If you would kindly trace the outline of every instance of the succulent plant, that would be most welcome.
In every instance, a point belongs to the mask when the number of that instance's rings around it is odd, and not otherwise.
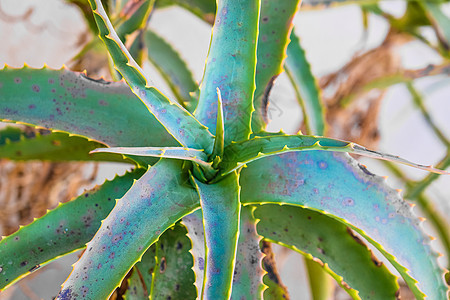
[[[4,289],[51,260],[79,249],[86,249],[61,288],[58,299],[107,299],[123,281],[127,282],[126,299],[192,299],[197,297],[205,299],[279,299],[283,297],[282,285],[262,269],[261,239],[284,245],[301,253],[324,269],[355,299],[394,299],[398,294],[397,278],[382,264],[377,261],[355,232],[376,247],[399,272],[417,299],[447,299],[448,289],[428,237],[421,229],[421,219],[412,212],[412,206],[402,199],[399,192],[387,186],[385,179],[373,174],[346,153],[351,153],[393,161],[438,173],[447,173],[428,166],[415,164],[395,156],[373,151],[351,142],[323,137],[325,122],[317,86],[292,28],[291,20],[300,6],[299,1],[220,0],[217,4],[211,43],[202,82],[198,90],[186,67],[165,41],[145,28],[155,1],[110,1],[111,21],[100,0],[89,0],[92,9],[91,28],[98,31],[118,72],[114,75],[127,81],[113,82],[91,79],[85,74],[64,69],[13,69],[5,67],[0,73],[0,120],[28,124],[49,129],[47,133],[29,137],[18,128],[6,128],[0,132],[1,157],[19,160],[40,159],[44,160],[119,161],[135,164],[134,170],[83,193],[0,241],[0,289]],[[292,79],[299,82],[308,117],[308,129],[316,135],[266,133],[268,95],[275,79],[285,67]],[[177,100],[170,100],[157,89],[133,57],[139,62],[144,43],[149,45],[148,56],[153,61],[168,60],[159,64]],[[216,8],[210,1],[188,1],[183,4],[208,21]],[[133,32],[135,40],[125,46],[124,42]],[[157,5],[163,6],[173,1],[157,1]]]

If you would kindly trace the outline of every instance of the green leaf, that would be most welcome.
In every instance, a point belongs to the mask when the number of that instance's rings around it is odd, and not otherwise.
[[[286,50],[288,42],[288,38],[293,26],[292,20],[300,5],[299,0],[286,0],[282,1],[261,1],[261,10],[259,26],[257,53],[256,80],[256,88],[254,94],[254,104],[255,110],[252,116],[252,128],[253,132],[259,132],[265,129],[267,120],[268,97],[275,80],[283,70],[282,66],[286,57]]]
[[[100,32],[100,35],[113,59],[115,66],[127,82],[134,94],[138,96],[148,109],[175,139],[183,146],[198,149],[205,149],[208,154],[212,153],[213,142],[214,138],[205,126],[200,123],[187,111],[176,103],[170,101],[154,87],[147,86],[152,82],[144,77],[142,69],[137,64],[131,56],[115,32],[104,9],[100,0],[90,0],[96,22]]]
[[[263,299],[266,300],[270,300],[289,299],[289,295],[286,288],[282,283],[276,267],[275,257],[272,251],[271,244],[269,242],[262,240],[261,245],[261,250],[264,254],[263,263],[263,269],[267,272],[263,278],[263,282],[268,287],[264,290]]]
[[[194,111],[197,105],[197,99],[191,97],[190,93],[197,91],[198,86],[191,72],[188,68],[185,62],[174,48],[166,41],[151,30],[147,30],[144,35],[144,40],[147,47],[148,58],[160,73],[167,83],[177,99],[179,103],[183,105],[190,112]]]
[[[124,295],[126,300],[137,300],[148,299],[151,288],[152,279],[156,263],[155,257],[156,255],[156,242],[145,252],[146,253],[142,256],[141,261],[137,262],[133,268],[133,272],[129,280],[129,287]],[[164,236],[165,232],[161,235]]]
[[[347,155],[317,151],[307,152],[287,153],[251,163],[241,171],[241,200],[242,204],[273,203],[288,204],[316,210],[339,221],[355,230],[376,247],[389,260],[402,276],[418,299],[423,299],[425,294],[431,299],[445,299],[448,289],[443,279],[443,272],[437,263],[437,256],[429,246],[429,237],[423,234],[420,225],[420,220],[413,214],[410,206],[402,200],[398,193],[387,186],[384,179],[374,175]]]
[[[305,268],[308,275],[308,279],[311,292],[312,299],[317,300],[327,300],[331,298],[334,292],[335,288],[334,282],[332,277],[324,271],[322,265],[318,262],[304,258]]]
[[[223,157],[224,148],[225,142],[224,138],[225,130],[224,126],[223,109],[223,104],[220,90],[221,89],[217,88],[218,106],[217,117],[216,126],[216,130],[214,146],[212,156],[211,154],[212,159],[216,159],[217,155],[219,158]]]
[[[77,299],[83,297],[94,299],[106,299],[122,281],[127,273],[164,231],[185,215],[199,207],[198,196],[187,178],[181,170],[181,162],[176,160],[162,159],[141,177],[116,204],[114,208],[104,221],[94,237],[87,245],[86,250],[63,285],[58,299]]]
[[[199,195],[202,209],[205,239],[205,244],[206,256],[203,286],[200,298],[213,299],[228,299],[231,294],[232,281],[235,267],[236,251],[239,232],[239,219],[240,213],[239,190],[238,176],[236,171],[215,184],[206,184],[201,182],[194,177],[192,177]]]
[[[322,268],[327,272],[355,299],[394,299],[399,288],[395,278],[383,264],[378,261],[367,247],[343,224],[327,216],[314,211],[298,207],[265,204],[257,207],[254,212],[255,218],[260,220],[257,224],[257,232],[268,240],[290,248],[321,264]]]
[[[334,139],[314,136],[298,135],[271,134],[268,136],[260,137],[258,136],[248,140],[231,144],[225,150],[223,159],[220,165],[220,175],[223,176],[253,161],[270,156],[277,155],[284,153],[299,151],[320,150],[342,152],[346,152],[374,158],[396,162],[411,166],[420,169],[440,174],[450,174],[446,171],[436,169],[431,166],[427,166],[414,163],[399,157],[367,149],[357,144],[350,142]],[[219,175],[215,180],[221,179]]]
[[[158,0],[156,3],[157,7],[162,7],[172,5],[178,5],[186,9],[200,18],[209,23],[213,24],[216,11],[216,1],[212,0]]]
[[[101,224],[101,220],[105,218],[114,207],[115,199],[122,197],[131,186],[134,180],[143,175],[144,169],[138,169],[129,174],[124,175],[86,192],[69,202],[61,204],[56,208],[28,225],[22,227],[16,232],[0,241],[0,289],[3,289],[47,263],[63,255],[85,247],[86,243],[94,236]]]
[[[66,69],[52,70],[47,68],[39,69],[13,69],[5,67],[0,73],[0,120],[7,121],[21,122],[49,129],[69,132],[73,134],[84,136],[110,146],[180,146],[167,132],[164,128],[147,110],[145,106],[129,89],[122,81],[117,83],[88,78],[85,74],[70,71]],[[152,134],[140,134],[151,130]]]
[[[207,163],[208,156],[201,150],[187,148],[177,147],[113,147],[111,148],[99,148],[92,151],[89,153],[108,153],[123,154],[137,156],[167,158],[192,161],[198,164],[202,167],[211,172],[214,172],[211,163]]]
[[[140,1],[128,1],[127,5],[122,9],[120,15],[119,13],[120,19],[119,24],[117,24],[117,34],[120,39],[124,42],[127,35],[131,34],[136,31],[145,28],[150,14],[152,11],[155,0],[142,0]]]
[[[195,274],[195,285],[199,295],[200,295],[202,291],[205,266],[205,245],[203,225],[203,218],[201,210],[196,210],[196,211],[186,216],[182,219],[182,223],[187,229],[187,235],[191,241],[192,247],[191,251],[194,261],[193,269]]]
[[[190,252],[191,247],[191,243],[189,239],[186,235],[187,231],[184,226],[178,224],[166,231],[155,245],[156,249],[155,258],[156,256],[156,264],[153,272],[152,287],[150,297],[152,299],[195,299],[198,294],[194,285],[195,277],[194,273],[192,269],[193,265],[193,258]]]
[[[237,249],[235,269],[233,278],[231,299],[261,299],[264,288],[262,280],[264,273],[261,266],[262,262],[262,254],[259,245],[261,238],[256,231],[256,226],[257,220],[252,216],[253,207],[242,207],[241,210],[239,230],[238,248]]]
[[[217,111],[217,95],[216,88],[220,89],[223,102],[225,133],[225,146],[232,142],[247,139],[251,132],[250,125],[253,108],[253,96],[255,84],[256,51],[259,13],[259,1],[251,0],[234,1],[230,0],[223,0],[218,3],[217,13],[203,79],[200,88],[199,104],[194,114],[198,119],[214,133],[216,132]]]
[[[95,155],[89,155],[89,151],[99,147],[104,147],[103,144],[90,140],[80,136],[75,136],[62,132],[32,131],[28,131],[15,127],[8,127],[0,131],[0,157],[18,161],[29,160],[66,161],[103,161],[126,162],[121,155],[111,154],[102,154],[96,157]]]
[[[320,135],[324,135],[325,131],[325,107],[320,96],[320,91],[315,78],[312,73],[310,65],[306,57],[305,51],[302,49],[299,38],[296,36],[294,31],[292,31],[290,37],[291,42],[289,44],[287,48],[287,58],[285,64],[285,70],[295,90],[298,99],[303,109],[305,122],[308,134]]]
[[[430,20],[432,25],[436,30],[437,36],[441,44],[446,51],[450,51],[450,18],[444,14],[442,10],[441,3],[434,3],[427,1],[421,1],[417,3],[419,3],[423,6]]]
[[[242,207],[241,209],[239,234],[234,275],[232,285],[232,292],[231,299],[241,299],[241,296],[247,296],[252,295],[251,299],[260,299],[263,288],[262,282],[263,272],[261,265],[262,254],[259,248],[260,237],[256,232],[256,222],[252,215],[252,207]],[[198,210],[182,219],[188,230],[188,235],[192,242],[192,252],[194,259],[194,269],[196,276],[196,287],[201,291],[202,287],[205,258],[203,219],[201,210]]]

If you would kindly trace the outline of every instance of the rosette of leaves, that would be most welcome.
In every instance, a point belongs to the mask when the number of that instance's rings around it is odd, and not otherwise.
[[[220,0],[217,5],[211,43],[202,82],[197,94],[191,80],[180,80],[190,74],[175,56],[165,61],[157,55],[175,54],[164,41],[145,29],[154,1],[112,1],[108,7],[112,23],[100,0],[91,1],[93,20],[117,70],[127,83],[90,79],[84,74],[66,70],[4,68],[0,74],[0,118],[4,121],[20,122],[50,129],[51,133],[30,138],[17,129],[7,128],[1,132],[2,157],[13,159],[124,161],[137,165],[133,171],[95,188],[64,204],[0,241],[0,288],[4,289],[53,259],[81,248],[85,251],[64,283],[57,299],[106,299],[126,278],[128,286],[125,297],[129,299],[193,299],[197,297],[204,299],[278,299],[284,297],[283,285],[261,269],[260,238],[284,245],[299,252],[322,267],[355,299],[394,299],[398,294],[397,278],[378,262],[349,228],[357,232],[378,249],[396,268],[417,298],[446,299],[448,290],[428,237],[420,229],[420,220],[398,193],[387,186],[384,179],[371,173],[344,152],[352,153],[396,161],[434,172],[445,173],[428,166],[417,165],[397,157],[372,151],[353,143],[312,135],[273,133],[265,132],[268,94],[275,78],[282,72],[286,54],[290,52],[290,72],[309,91],[306,97],[310,104],[310,128],[319,135],[323,135],[324,121],[316,85],[297,43],[289,44],[293,17],[299,6],[299,1]],[[143,41],[148,44],[148,57],[160,63],[161,71],[171,83],[177,101],[171,101],[155,88],[130,53],[136,54],[141,59]],[[135,40],[128,49],[123,42],[133,33]],[[207,3],[192,1],[198,4],[200,14]]]

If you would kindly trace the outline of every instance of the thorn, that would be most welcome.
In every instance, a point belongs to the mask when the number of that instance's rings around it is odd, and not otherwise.
[[[420,222],[423,222],[427,219],[423,217],[422,217],[418,217],[418,218]]]

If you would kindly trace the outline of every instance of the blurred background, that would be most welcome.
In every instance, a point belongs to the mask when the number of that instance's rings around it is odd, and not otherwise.
[[[450,72],[448,50],[440,47],[441,40],[436,24],[418,28],[420,38],[396,31],[386,15],[401,18],[405,13],[409,1],[391,0],[378,2],[384,15],[367,12],[355,1],[351,4],[325,6],[323,1],[305,2],[294,20],[295,29],[322,90],[322,97],[328,108],[328,136],[354,141],[370,148],[397,155],[417,163],[449,166],[450,112]],[[59,68],[65,63],[69,68],[76,65],[73,58],[92,38],[79,8],[62,0],[31,1],[0,0],[0,64],[20,69],[25,63],[34,68],[48,67]],[[168,7],[154,12],[149,26],[170,42],[187,62],[197,81],[201,80],[211,34],[211,26],[180,7]],[[55,296],[80,253],[72,253],[50,264],[0,294],[0,299],[49,299]],[[304,128],[302,109],[287,76],[284,72],[279,76],[270,95],[269,118],[269,130],[295,133]],[[49,191],[53,198],[69,199],[77,194],[80,188],[89,188],[126,171],[130,166],[122,164],[102,164],[98,167],[85,162],[83,170],[78,163],[47,167],[60,169],[55,177],[72,176],[64,184]],[[311,299],[301,255],[273,245],[280,275],[292,299]],[[410,194],[429,174],[423,171],[364,158],[362,162],[373,172],[388,177],[389,185]],[[28,223],[57,204],[47,200],[35,200],[41,207],[33,208],[10,204],[0,215],[0,234],[5,235]],[[433,208],[444,221],[447,228],[450,214],[450,175],[430,180],[419,193]],[[25,189],[31,186],[39,190],[42,185],[51,186],[51,183],[32,183],[33,178],[26,177],[23,170],[35,169],[40,173],[46,164],[29,166],[0,161],[0,189],[19,179]],[[166,95],[173,96],[172,92],[155,68],[148,64],[144,68],[152,77],[155,85]],[[411,81],[397,83],[392,79],[395,74],[409,74]],[[439,237],[432,245],[441,253],[446,253],[446,246]],[[88,69],[88,76],[109,76],[107,71],[92,72]],[[425,228],[434,237],[440,235],[426,221]],[[347,295],[339,290],[334,294],[334,299],[348,299]],[[442,267],[449,266],[448,255],[440,257]],[[441,11],[449,18],[450,4],[444,4]],[[423,216],[427,214],[416,207],[416,213]],[[432,73],[430,65],[437,67],[438,72]],[[94,56],[89,63],[100,63]],[[343,101],[351,101],[349,105],[339,105]],[[392,81],[382,82],[383,77]]]

